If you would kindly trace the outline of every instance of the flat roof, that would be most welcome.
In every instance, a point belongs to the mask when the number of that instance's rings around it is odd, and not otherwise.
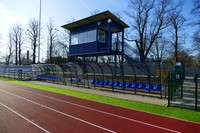
[[[129,26],[113,14],[109,11],[106,11],[101,13],[85,18],[71,23],[61,26],[62,27],[66,29],[71,30],[76,29],[78,27],[93,23],[103,20],[109,19],[109,18],[114,21],[121,25],[122,27],[126,28],[130,27]]]

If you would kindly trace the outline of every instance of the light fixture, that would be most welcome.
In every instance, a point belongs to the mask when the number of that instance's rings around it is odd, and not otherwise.
[[[112,21],[109,17],[108,22],[109,23],[113,22]]]
[[[100,25],[101,23],[101,21],[97,21],[99,22],[96,24]]]

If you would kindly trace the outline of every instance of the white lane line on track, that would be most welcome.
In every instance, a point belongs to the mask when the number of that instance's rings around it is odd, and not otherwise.
[[[176,133],[181,133],[178,131],[174,130],[159,126],[145,122],[133,119],[118,115],[107,112],[92,108],[78,104],[74,103],[59,99],[49,96],[48,96],[34,92],[26,90],[20,89],[20,90],[30,93],[41,96],[51,99],[61,102],[69,104],[75,106],[83,108],[97,112],[105,114],[116,117],[127,120],[138,123],[146,125],[157,128],[168,131]]]
[[[6,108],[14,113],[27,121],[37,127],[43,131],[47,133],[51,133],[45,129],[37,124],[33,122],[24,116],[20,114],[14,110],[4,104],[0,102],[0,105],[4,106]]]
[[[84,120],[70,115],[65,113],[49,107],[47,106],[33,101],[25,98],[18,95],[16,95],[7,91],[0,89],[0,91],[4,92],[5,93],[9,94],[24,100],[40,106],[41,107],[48,109],[55,112],[63,115],[69,117],[78,121],[80,121],[87,124],[101,129],[108,132],[112,133],[116,133],[116,132],[100,126],[89,122]]]

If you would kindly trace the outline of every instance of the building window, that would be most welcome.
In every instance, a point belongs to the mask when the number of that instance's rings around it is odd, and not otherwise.
[[[78,42],[79,44],[84,43],[88,42],[87,41],[87,32],[82,33],[78,34]]]
[[[104,43],[105,43],[105,33],[106,35],[105,31],[99,30],[98,31],[98,41]]]
[[[96,41],[96,30],[94,30],[87,32],[88,34],[88,42],[91,42]]]
[[[78,44],[78,35],[72,35],[71,38],[71,45],[75,45]]]
[[[91,30],[93,31],[89,31],[77,34],[71,35],[71,45],[73,45],[85,43],[92,42],[96,41],[96,30]]]

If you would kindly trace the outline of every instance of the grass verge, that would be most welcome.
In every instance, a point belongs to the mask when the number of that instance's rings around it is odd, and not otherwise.
[[[66,95],[72,96],[85,99],[91,100],[99,102],[113,105],[118,106],[124,107],[132,109],[139,110],[143,111],[157,114],[181,119],[191,121],[200,123],[200,112],[193,111],[191,110],[176,108],[172,107],[168,107],[150,104],[145,103],[126,100],[121,99],[102,96],[75,91],[63,89],[61,88],[57,88],[50,86],[46,86],[32,83],[28,82],[16,81],[9,80],[5,80],[3,81],[8,81],[12,83],[24,86],[42,90],[53,92]]]

